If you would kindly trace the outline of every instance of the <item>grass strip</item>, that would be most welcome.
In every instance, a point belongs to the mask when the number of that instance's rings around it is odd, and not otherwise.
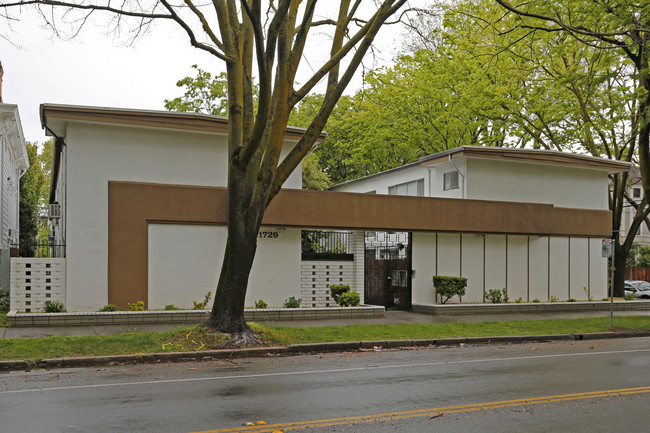
[[[5,312],[0,312],[0,327],[9,327],[10,325],[10,324],[6,319],[7,313]]]
[[[60,336],[40,338],[6,339],[0,340],[0,359],[18,359],[32,361],[48,358],[134,354],[161,352],[193,351],[219,347],[227,342],[229,337],[223,334],[213,334],[208,329],[195,326],[190,326],[159,333],[125,333],[110,335],[67,337]]]
[[[608,318],[586,318],[582,319],[562,319],[498,322],[455,322],[440,324],[362,325],[316,327],[275,327],[251,323],[252,328],[260,333],[268,345],[285,345],[299,343],[306,343],[375,340],[426,339],[456,337],[478,337],[528,335],[589,333],[611,331]],[[191,326],[160,333],[126,333],[100,336],[5,339],[0,340],[0,359],[20,359],[32,361],[45,358],[112,355],[203,350],[223,347],[227,343],[228,335],[212,334],[209,330],[196,326]],[[625,316],[615,318],[616,331],[650,331],[650,316]]]
[[[426,339],[460,337],[478,337],[588,333],[611,331],[608,318],[560,319],[517,321],[466,322],[454,322],[438,324],[357,325],[322,327],[274,327],[253,325],[254,329],[262,334],[266,342],[272,344],[282,344],[378,340],[417,339]],[[615,331],[650,331],[650,316],[625,316],[615,318]]]

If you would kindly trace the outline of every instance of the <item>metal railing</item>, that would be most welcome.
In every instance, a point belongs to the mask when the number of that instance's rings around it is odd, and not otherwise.
[[[348,254],[352,252],[352,238],[350,232],[339,232],[312,230],[303,230],[301,239],[302,251],[304,253],[323,253]]]
[[[18,257],[52,258],[66,258],[66,245],[57,243],[50,241],[35,241],[37,242],[28,243],[24,242],[19,244],[18,243],[12,244],[10,246],[12,250],[17,252]],[[13,251],[11,255],[16,255]]]

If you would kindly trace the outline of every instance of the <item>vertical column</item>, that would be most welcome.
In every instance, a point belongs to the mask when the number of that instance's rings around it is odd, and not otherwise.
[[[365,303],[365,231],[356,231],[352,233],[352,252],[354,255],[353,269],[352,273],[353,275],[351,285],[351,290],[360,293],[361,304]]]

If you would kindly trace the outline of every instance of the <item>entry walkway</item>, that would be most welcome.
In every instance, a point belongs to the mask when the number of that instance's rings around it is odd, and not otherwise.
[[[360,318],[316,320],[283,321],[261,322],[273,326],[302,327],[360,325],[413,324],[429,324],[457,322],[511,321],[557,319],[566,318],[583,318],[600,317],[609,318],[609,312],[571,313],[542,313],[520,314],[489,314],[446,316],[436,316],[398,311],[390,311],[380,318]],[[55,336],[80,336],[107,335],[128,332],[160,332],[173,329],[184,325],[180,324],[167,323],[163,324],[121,325],[87,326],[45,327],[20,328],[16,327],[0,328],[0,339],[37,338]],[[650,311],[614,312],[614,322],[616,326],[616,317],[635,315],[650,316]]]

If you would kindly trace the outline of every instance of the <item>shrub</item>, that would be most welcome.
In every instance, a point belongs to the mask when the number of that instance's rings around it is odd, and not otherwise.
[[[143,311],[144,309],[144,302],[142,301],[138,301],[135,303],[127,303],[128,306],[131,311]]]
[[[165,305],[164,310],[168,311],[181,310],[183,309],[178,307],[177,307],[173,304],[167,304],[169,305]]]
[[[205,309],[211,297],[212,292],[208,290],[208,292],[205,296],[203,301],[201,302],[193,301],[194,306],[193,309],[196,310],[201,310]]]
[[[568,300],[567,298],[567,302],[577,302],[577,300],[573,298],[569,298]]]
[[[292,296],[284,301],[283,306],[285,308],[299,308],[301,303],[301,299],[296,299],[296,298]]]
[[[339,298],[339,305],[342,306],[348,307],[349,306],[358,306],[360,303],[360,294],[356,292],[346,292],[342,294],[341,294]]]
[[[444,304],[451,298],[456,295],[460,297],[464,296],[467,284],[467,279],[463,277],[439,276],[433,276],[433,283],[436,294],[440,295],[441,297],[442,304]]]
[[[340,305],[340,297],[345,293],[351,292],[350,291],[350,286],[348,285],[331,285],[330,288],[330,292],[332,297],[334,301],[335,302]]]
[[[555,296],[551,296],[550,302],[559,302],[559,298]]]
[[[10,306],[10,299],[8,291],[6,291],[0,288],[0,311],[4,311],[9,310]]]
[[[542,302],[538,299],[535,299],[531,302],[536,303],[540,303]]]
[[[491,289],[485,293],[485,298],[489,300],[492,303],[498,304],[503,303],[508,303],[509,299],[505,288],[501,290],[495,289]]]
[[[98,311],[103,312],[111,312],[118,311],[118,309],[116,305],[112,304],[107,304]]]
[[[268,306],[268,304],[261,299],[255,302],[255,308],[258,309],[266,309]]]
[[[626,301],[630,301],[635,300],[634,294],[632,293],[626,293],[625,295],[624,293],[624,298]],[[607,300],[609,300],[608,298]]]
[[[588,301],[594,301],[594,299],[593,297],[589,295],[589,289],[588,291],[587,287],[583,287],[583,289],[587,297]]]
[[[520,297],[516,299],[515,302],[516,303],[521,303],[523,302],[523,298],[521,297]]]
[[[51,301],[49,300],[45,302],[43,311],[46,313],[57,313],[64,312],[66,311],[63,303],[58,301]]]

